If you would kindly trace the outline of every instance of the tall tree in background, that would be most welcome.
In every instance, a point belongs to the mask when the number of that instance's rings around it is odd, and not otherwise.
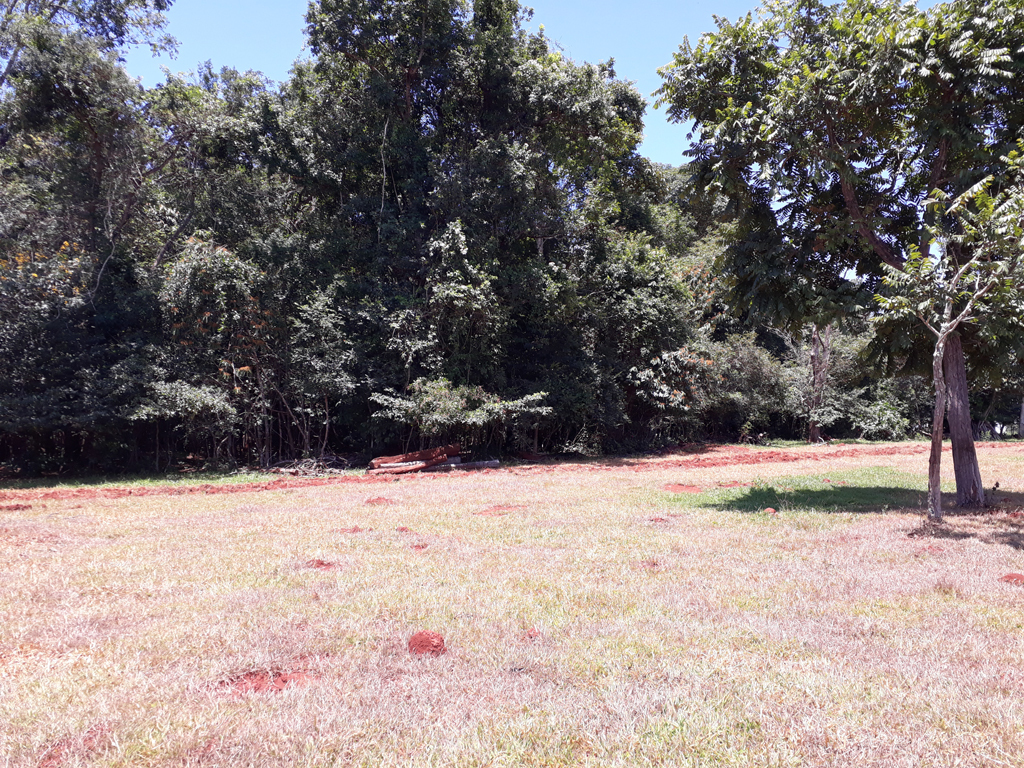
[[[735,295],[784,321],[828,318],[867,301],[857,296],[859,290],[873,291],[886,267],[901,269],[914,248],[927,254],[934,217],[925,201],[934,189],[955,198],[987,175],[1004,178],[999,158],[1014,147],[1024,124],[1024,5],[1014,0],[972,0],[937,4],[927,11],[896,2],[852,0],[833,5],[815,0],[788,0],[764,5],[755,19],[751,14],[733,24],[722,20],[692,48],[687,41],[663,71],[661,98],[676,121],[694,120],[697,136],[692,152],[704,183],[714,185],[734,203],[741,237],[723,261],[735,281]],[[960,505],[985,503],[966,404],[968,387],[961,336],[952,332],[944,349],[944,372],[951,396],[949,415]],[[954,268],[969,262],[974,255],[956,243],[949,255]]]
[[[166,158],[150,150],[164,142],[147,119],[142,89],[116,61],[117,45],[147,40],[158,46],[171,43],[158,37],[166,1],[125,0],[121,2],[15,2],[6,4],[0,23],[0,255],[4,265],[0,308],[5,320],[0,338],[0,416],[12,453],[37,459],[51,449],[75,459],[108,451],[114,434],[125,426],[123,415],[138,395],[149,343],[153,341],[155,305],[131,269],[131,246],[149,229],[146,214],[157,177]]]

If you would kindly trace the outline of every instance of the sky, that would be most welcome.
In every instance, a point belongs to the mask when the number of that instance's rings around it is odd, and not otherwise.
[[[600,62],[614,57],[617,77],[632,81],[649,102],[641,153],[655,162],[677,165],[684,161],[687,128],[668,123],[663,110],[654,110],[652,94],[662,83],[656,69],[669,62],[686,35],[695,43],[702,32],[715,29],[714,14],[734,21],[757,6],[752,0],[722,0],[712,3],[677,0],[551,0],[520,0],[535,10],[528,28],[535,30],[543,24],[546,36],[558,44],[567,56],[578,62]],[[167,14],[168,32],[180,42],[177,58],[153,58],[146,48],[127,53],[125,66],[149,88],[163,81],[162,66],[174,72],[188,72],[209,59],[217,70],[226,65],[241,71],[257,70],[276,82],[285,80],[295,59],[306,57],[304,31],[307,0],[176,0]]]

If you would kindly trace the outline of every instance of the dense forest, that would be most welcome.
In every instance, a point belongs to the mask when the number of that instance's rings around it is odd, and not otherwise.
[[[1024,4],[1018,0],[965,0],[925,9],[881,0],[782,0],[666,53],[660,100],[674,120],[694,125],[687,166],[656,166],[638,154],[647,103],[612,64],[573,62],[542,34],[526,31],[527,11],[512,0],[312,0],[307,17],[309,55],[279,87],[257,73],[205,67],[147,90],[125,71],[118,54],[131,44],[174,47],[163,31],[169,0],[9,0],[0,4],[0,466],[7,477],[61,472],[160,471],[185,461],[207,466],[272,465],[283,460],[423,447],[457,439],[482,455],[525,451],[628,452],[699,440],[895,438],[930,434],[947,410],[958,475],[971,472],[974,438],[1024,430],[1024,283],[1020,141],[1024,140]]]

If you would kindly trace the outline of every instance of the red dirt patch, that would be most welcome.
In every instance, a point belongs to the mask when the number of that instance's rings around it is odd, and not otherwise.
[[[318,558],[307,561],[304,565],[308,568],[320,570],[328,570],[340,568],[340,564],[334,562],[322,560]]]
[[[541,635],[540,630],[535,627],[530,627],[524,634],[524,639],[530,641],[538,639]]]
[[[724,488],[747,487],[751,487],[752,483],[736,481],[723,481],[718,483],[718,486]]]
[[[336,529],[336,532],[340,533],[351,534],[355,534],[360,533],[366,530],[357,525],[349,528],[344,528]]]
[[[1005,582],[1020,586],[1024,586],[1024,574],[1015,573],[1011,573],[1000,577],[999,581]]]
[[[764,510],[764,512],[768,514],[775,515],[777,514],[777,510],[774,508],[769,507]]]
[[[667,518],[658,516],[660,517],[653,517],[649,519],[649,522],[656,523],[666,523],[671,522]]]
[[[99,751],[110,736],[110,729],[106,726],[94,726],[81,736],[76,738],[70,737],[59,740],[46,750],[37,768],[58,768],[64,765],[68,759],[77,755],[89,757]]]
[[[408,643],[409,652],[415,655],[422,655],[426,654],[436,656],[442,655],[447,652],[444,639],[440,634],[430,631],[420,631],[412,635]]]
[[[234,695],[243,695],[251,693],[279,693],[289,686],[306,685],[317,679],[304,670],[284,671],[271,670],[267,671],[260,670],[247,672],[217,684],[219,688]]]
[[[701,493],[703,490],[700,486],[673,484],[669,484],[662,487],[667,491],[673,493]]]
[[[527,508],[523,505],[493,505],[473,514],[480,516],[498,517],[503,516],[513,511],[523,510]]]
[[[662,565],[656,558],[649,558],[648,559],[641,561],[637,564],[640,569],[653,571],[662,569]]]
[[[940,554],[946,551],[944,548],[936,545],[927,545],[916,550],[915,556],[920,557],[929,554]]]
[[[385,497],[375,497],[369,498],[363,504],[374,506],[386,506],[391,505],[395,503],[392,499]]]
[[[411,545],[411,549],[418,551],[422,551],[428,548],[428,544],[422,543],[419,543]]]
[[[31,509],[33,505],[18,503],[12,504],[0,504],[0,511],[19,511]]]
[[[401,526],[396,528],[396,532],[403,533],[413,533],[413,531],[409,528],[405,526]]]

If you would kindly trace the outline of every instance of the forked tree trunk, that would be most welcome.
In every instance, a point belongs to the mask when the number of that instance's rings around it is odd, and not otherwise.
[[[949,423],[957,494],[957,504],[961,507],[976,507],[985,505],[984,491],[973,437],[969,406],[969,391],[966,369],[961,340],[957,333],[951,333],[945,345],[942,368],[948,395],[948,409],[947,418]]]

